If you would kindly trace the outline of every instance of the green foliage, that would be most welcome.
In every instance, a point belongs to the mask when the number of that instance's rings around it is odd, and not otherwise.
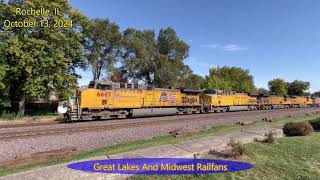
[[[7,34],[6,41],[6,48],[2,50],[1,54],[5,57],[3,61],[7,68],[5,78],[10,86],[6,87],[9,89],[11,103],[22,102],[25,96],[38,97],[47,97],[51,91],[56,91],[61,98],[71,95],[71,89],[75,88],[77,83],[77,76],[75,72],[75,68],[82,68],[84,60],[83,53],[83,48],[84,38],[81,32],[82,28],[87,20],[81,13],[70,6],[69,2],[65,0],[57,2],[44,0],[36,1],[29,0],[21,1],[10,0],[1,11],[2,16],[11,21],[22,21],[24,20],[40,22],[44,18],[41,16],[15,16],[15,8],[19,7],[25,9],[38,9],[42,8],[49,9],[52,13],[57,7],[62,15],[54,15],[53,13],[46,17],[49,22],[53,22],[54,19],[59,19],[72,20],[73,28],[40,27],[28,28],[4,28],[3,32]]]
[[[287,135],[288,136],[303,136],[311,134],[314,130],[312,126],[309,123],[305,122],[299,122],[295,123],[291,122],[290,123],[286,123],[283,128],[283,133]]]
[[[296,80],[290,83],[286,83],[283,79],[278,78],[270,81],[269,81],[268,85],[271,93],[277,95],[282,95],[280,96],[287,95],[304,96],[308,96],[311,94],[305,91],[309,89],[310,85],[310,83],[308,82],[300,81]]]
[[[5,51],[8,47],[7,40],[9,38],[9,34],[6,32],[4,32],[0,25],[0,108],[7,107],[11,106],[10,105],[10,100],[9,93],[8,82],[6,77],[8,72],[8,68],[9,68],[7,63],[5,60]],[[0,3],[0,23],[2,23],[4,21],[5,17],[3,13],[1,13],[5,11],[6,6],[3,0],[1,0]]]
[[[8,69],[9,68],[5,60],[4,52],[7,47],[6,40],[8,37],[6,34],[0,31],[0,108],[5,107],[9,107],[10,105],[9,91],[6,78]]]
[[[154,83],[154,79],[156,68],[155,70],[157,61],[156,56],[155,34],[154,31],[148,30],[141,31],[131,28],[129,28],[123,32],[123,36],[122,40],[123,50],[122,55],[123,61],[123,65],[121,69],[124,73],[124,74],[130,78],[134,81],[142,81],[150,85]]]
[[[110,72],[116,62],[117,58],[119,54],[121,46],[121,38],[122,36],[119,30],[119,26],[107,19],[92,19],[89,23],[85,28],[86,42],[85,53],[86,51],[87,60],[92,69],[94,80],[100,79],[101,76],[104,70]]]
[[[312,93],[312,96],[315,97],[320,97],[320,91],[319,91]]]
[[[263,88],[259,88],[258,90],[257,88],[257,93],[265,95],[268,95],[269,93],[269,91],[267,89]]]
[[[123,61],[123,65],[120,70],[128,77],[134,81],[142,81],[149,85],[153,85],[157,87],[166,87],[170,86],[181,87],[194,87],[198,86],[200,77],[194,75],[189,67],[184,64],[184,59],[188,56],[189,46],[178,37],[175,31],[171,28],[161,29],[157,38],[154,31],[148,30],[141,31],[130,28],[123,32],[123,37],[122,41],[123,49],[122,55]]]
[[[188,57],[189,46],[186,43],[179,39],[179,38],[176,33],[173,29],[169,27],[170,28],[165,29],[161,29],[159,33],[157,44],[158,50],[159,53],[167,56],[170,60],[179,64],[179,65],[183,65],[183,60]]]
[[[288,88],[288,94],[291,95],[300,96],[304,95],[308,95],[305,91],[309,89],[310,85],[310,82],[301,81],[297,80],[296,80],[292,82],[287,84]]]
[[[247,70],[241,68],[224,66],[224,67],[211,68],[209,71],[209,75],[207,76],[206,77],[205,87],[208,89],[230,90],[241,92],[244,92],[251,93],[256,91],[254,84],[253,76],[249,74],[251,73]]]
[[[319,131],[320,131],[320,118],[316,118],[318,119],[310,120],[309,123],[313,128],[314,130]]]
[[[185,88],[200,89],[204,81],[204,78],[201,76],[197,75],[193,73],[189,66],[185,65],[184,69],[178,77],[176,84],[174,86],[176,87]]]
[[[277,78],[278,79],[274,79],[268,82],[268,86],[271,93],[272,94],[282,96],[287,95],[287,87],[286,83],[283,79]]]
[[[1,111],[0,118],[1,119],[9,121],[15,120],[23,117],[23,114],[19,113],[14,113],[13,111],[13,113],[5,111],[3,111],[2,113]]]

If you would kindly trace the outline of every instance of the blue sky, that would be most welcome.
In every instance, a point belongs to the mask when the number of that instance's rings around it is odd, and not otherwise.
[[[263,1],[251,0],[171,0],[92,0],[88,1],[82,0],[71,0],[72,5],[91,18],[108,18],[120,25],[121,30],[131,27],[139,29],[153,29],[157,31],[161,28],[171,27],[175,29],[179,37],[191,46],[189,56],[186,62],[196,74],[207,75],[210,67],[227,65],[241,67],[249,70],[255,78],[256,87],[267,87],[267,82],[271,79],[279,77],[289,81],[297,79],[311,82],[311,92],[320,90],[319,68],[320,64],[319,58],[320,54],[320,1],[316,0],[267,0]],[[79,84],[86,84],[91,78],[90,72],[83,73],[83,78]]]

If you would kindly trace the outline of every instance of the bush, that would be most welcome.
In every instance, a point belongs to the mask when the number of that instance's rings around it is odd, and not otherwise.
[[[269,132],[265,134],[265,138],[264,142],[269,143],[274,143],[276,139],[275,134],[271,129]]]
[[[18,119],[22,117],[23,117],[23,115],[18,113],[9,112],[7,111],[3,111],[0,115],[0,119],[5,120],[13,120]]]
[[[320,131],[320,118],[319,118],[317,119],[316,119],[309,121],[309,123],[313,128],[314,130],[319,131]]]
[[[239,142],[235,142],[232,138],[228,144],[230,146],[231,146],[230,156],[235,158],[240,157],[246,154],[247,153],[245,148],[243,144],[242,143],[238,141]]]
[[[220,152],[215,149],[210,149],[208,153],[210,155],[216,156],[222,154]]]
[[[288,136],[304,136],[309,134],[313,132],[314,130],[312,126],[309,123],[305,122],[299,122],[295,123],[289,122],[291,123],[286,123],[283,128],[283,133],[287,135]]]

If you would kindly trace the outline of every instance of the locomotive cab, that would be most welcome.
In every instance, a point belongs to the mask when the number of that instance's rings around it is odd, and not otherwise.
[[[107,81],[96,80],[94,81],[90,81],[89,86],[88,84],[88,88],[98,89],[107,90],[111,90],[112,88],[113,87],[111,82]]]

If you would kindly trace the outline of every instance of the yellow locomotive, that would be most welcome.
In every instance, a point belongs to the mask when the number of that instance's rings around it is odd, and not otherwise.
[[[124,83],[118,83],[106,81],[92,81],[87,88],[77,90],[74,97],[69,103],[69,107],[65,115],[65,119],[73,121],[80,120],[89,120],[148,116],[175,114],[191,114],[198,113],[221,112],[247,110],[273,109],[282,108],[298,108],[314,106],[320,106],[320,98],[314,99],[309,97],[269,96],[250,95],[245,93],[240,93],[232,91],[212,90],[200,91],[202,90],[163,88],[156,88],[149,86],[142,86],[138,84]]]
[[[239,93],[232,91],[212,90],[208,90],[201,94],[201,98],[205,112],[223,112],[227,111],[244,110],[256,110],[257,108],[257,99],[254,97],[252,97],[245,93]]]
[[[312,99],[312,105],[316,107],[320,107],[320,98],[319,97],[315,97],[313,98]]]
[[[312,104],[312,99],[309,97],[301,97],[295,96],[291,98],[292,103],[292,107],[295,108],[307,107],[312,106],[313,102]]]
[[[151,115],[172,114],[185,114],[200,113],[201,108],[199,96],[200,90],[178,89],[168,89],[148,87],[143,87],[137,84],[123,83],[117,83],[105,81],[92,81],[87,88],[77,90],[76,95],[71,101],[70,108],[66,114],[68,120],[89,120],[100,119],[121,118],[142,116],[146,115],[153,116]]]
[[[269,96],[266,96],[258,97],[259,107],[259,109],[268,109],[285,108],[289,108],[293,105],[292,104],[291,98],[290,98],[286,96],[278,96],[273,95]]]

